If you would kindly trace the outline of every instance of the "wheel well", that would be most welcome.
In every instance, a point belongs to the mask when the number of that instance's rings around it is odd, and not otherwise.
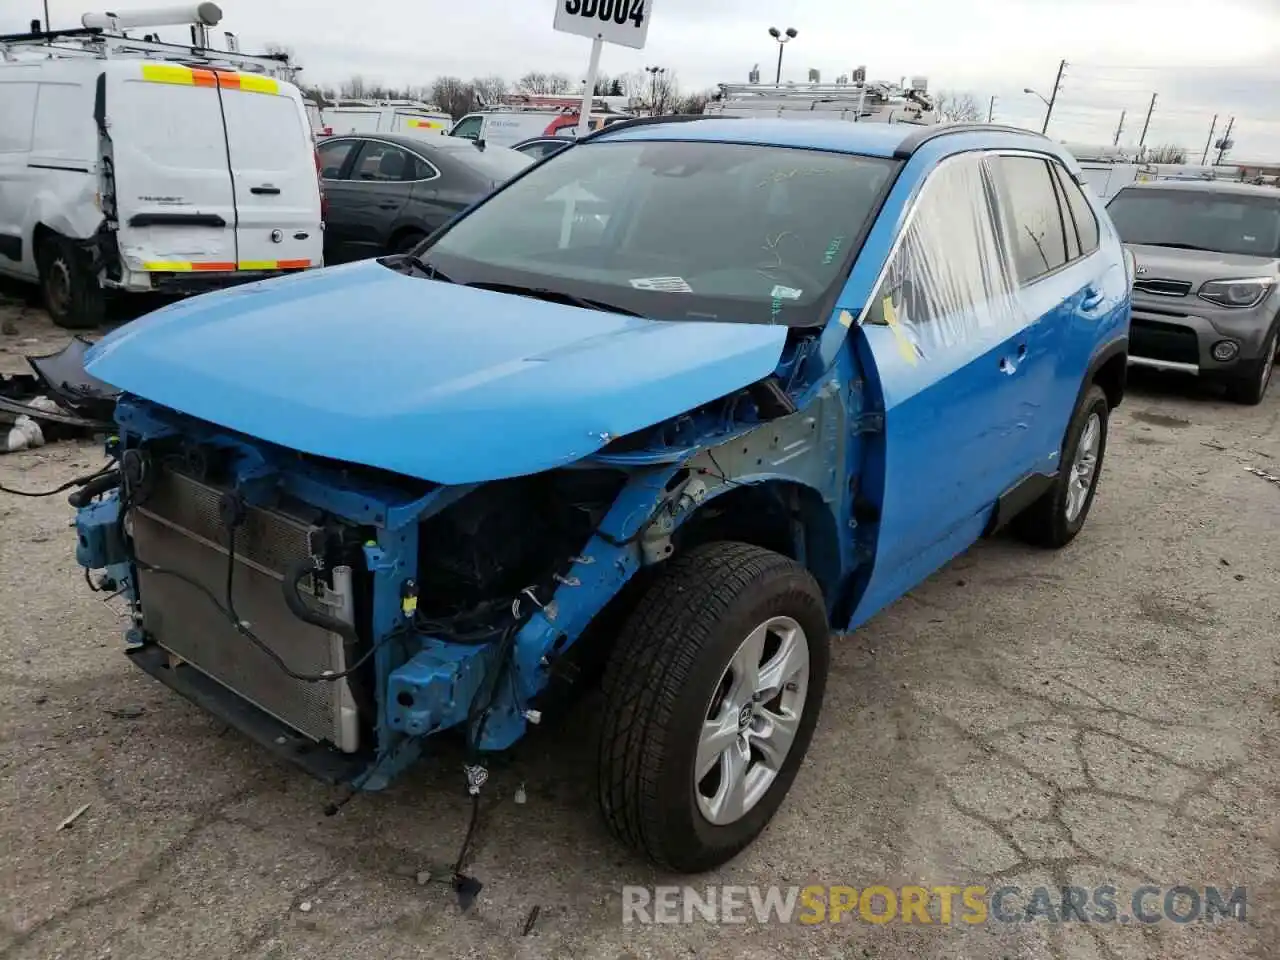
[[[51,241],[57,239],[60,234],[42,222],[38,222],[33,229],[32,244],[32,252],[33,258],[37,264],[39,263],[42,249],[47,241]]]
[[[1123,399],[1125,391],[1127,371],[1127,354],[1122,352],[1111,357],[1098,368],[1093,377],[1093,382],[1102,388],[1107,397],[1109,408],[1114,409],[1120,405]]]
[[[388,242],[390,249],[398,249],[399,245],[407,238],[414,235],[422,237],[426,237],[426,231],[418,227],[412,226],[402,226],[393,232]]]
[[[782,481],[770,481],[736,488],[711,500],[680,528],[677,534],[677,552],[683,552],[699,544],[717,540],[730,540],[747,543],[779,553],[805,565],[815,577],[829,600],[838,588],[840,572],[840,551],[835,519],[818,492],[801,484]]]

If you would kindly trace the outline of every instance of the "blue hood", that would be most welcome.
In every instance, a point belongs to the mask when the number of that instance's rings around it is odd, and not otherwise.
[[[405,276],[372,260],[234,288],[177,303],[134,321],[104,338],[87,354],[86,371],[112,386],[163,406],[284,447],[446,484],[477,482],[538,472],[575,462],[619,436],[644,428],[748,385],[775,370],[785,344],[785,326],[638,319]]]

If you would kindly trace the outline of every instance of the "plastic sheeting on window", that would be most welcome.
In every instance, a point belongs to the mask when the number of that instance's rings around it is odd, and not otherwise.
[[[904,359],[911,364],[966,342],[989,341],[995,333],[1005,335],[1025,325],[1025,315],[1016,298],[1017,289],[993,215],[990,170],[978,156],[962,156],[944,162],[928,177],[882,280],[859,321],[890,326]]]

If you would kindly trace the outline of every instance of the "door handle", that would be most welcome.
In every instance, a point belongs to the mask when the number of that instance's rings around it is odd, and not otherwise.
[[[1105,297],[1104,293],[1093,286],[1090,286],[1085,289],[1080,306],[1083,311],[1090,312],[1097,309],[1102,303]]]
[[[397,203],[380,203],[377,205],[379,209],[390,210],[395,209],[400,205]]]
[[[1000,358],[998,366],[1001,372],[1007,375],[1012,375],[1016,373],[1021,362],[1026,357],[1027,351],[1027,345],[1024,343],[1018,345],[1014,356],[1004,356]]]
[[[281,192],[279,188],[270,186],[255,186],[250,189],[250,192],[255,195],[279,195]]]

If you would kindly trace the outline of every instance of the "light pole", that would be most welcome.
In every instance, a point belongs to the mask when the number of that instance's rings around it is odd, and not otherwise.
[[[1051,97],[1046,98],[1038,92],[1030,88],[1025,88],[1024,93],[1036,96],[1046,105],[1046,112],[1042,129],[1042,135],[1047,134],[1047,130],[1057,97],[1060,91],[1065,70],[1068,63],[1064,60],[1060,62]]]
[[[770,27],[769,33],[779,45],[779,49],[775,84],[780,86],[783,54],[785,44],[796,37],[799,32],[794,28],[786,28],[785,33],[780,31],[775,27]]]
[[[665,73],[665,68],[658,66],[646,66],[644,71],[651,75],[651,116],[658,116],[657,88],[659,75]]]

